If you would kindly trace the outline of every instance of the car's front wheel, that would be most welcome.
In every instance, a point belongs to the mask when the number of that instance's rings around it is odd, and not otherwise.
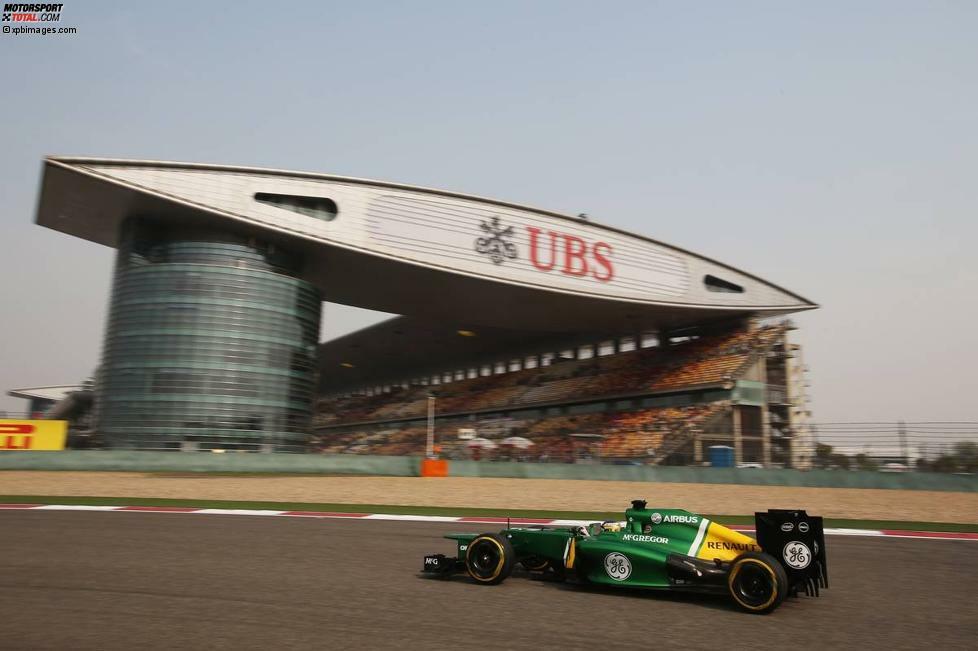
[[[468,574],[479,583],[490,585],[498,584],[507,578],[512,571],[515,561],[515,553],[509,540],[503,535],[491,533],[486,533],[478,536],[469,543],[466,553],[465,564]]]
[[[754,613],[768,613],[778,607],[786,598],[788,589],[788,579],[785,570],[773,557],[764,553],[748,552],[736,558],[731,565],[727,581],[729,594],[736,604],[743,610]]]

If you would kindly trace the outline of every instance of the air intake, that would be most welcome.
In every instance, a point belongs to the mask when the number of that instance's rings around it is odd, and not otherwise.
[[[744,293],[744,287],[716,277],[712,275],[706,275],[703,280],[704,284],[709,291],[728,293]]]
[[[255,193],[254,198],[257,202],[273,206],[325,221],[331,221],[336,218],[338,211],[336,203],[329,198],[268,193]]]

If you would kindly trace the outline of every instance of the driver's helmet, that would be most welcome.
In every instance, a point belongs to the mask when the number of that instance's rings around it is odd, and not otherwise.
[[[622,521],[606,521],[601,524],[602,531],[609,532],[620,532],[625,527],[626,523]]]

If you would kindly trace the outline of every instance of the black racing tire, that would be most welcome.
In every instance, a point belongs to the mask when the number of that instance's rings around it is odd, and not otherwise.
[[[521,566],[527,571],[532,572],[544,572],[551,567],[551,562],[547,559],[534,556],[523,557],[519,562]]]
[[[473,539],[468,545],[465,558],[465,566],[469,576],[479,583],[486,585],[495,585],[506,579],[511,573],[516,562],[514,550],[509,540],[503,535],[492,533],[484,533]]]
[[[786,598],[789,588],[788,578],[784,567],[768,554],[756,552],[747,552],[737,557],[731,564],[727,579],[728,592],[736,605],[744,611],[757,614],[769,613],[776,609]]]

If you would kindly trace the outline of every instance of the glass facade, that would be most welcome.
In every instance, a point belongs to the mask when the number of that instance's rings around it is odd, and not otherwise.
[[[122,227],[102,362],[97,379],[97,429],[107,447],[159,449],[299,450],[307,442],[316,380],[316,355],[322,298],[314,286],[300,279],[302,259],[267,242],[226,232],[190,226],[165,226],[142,219],[130,219]]]

